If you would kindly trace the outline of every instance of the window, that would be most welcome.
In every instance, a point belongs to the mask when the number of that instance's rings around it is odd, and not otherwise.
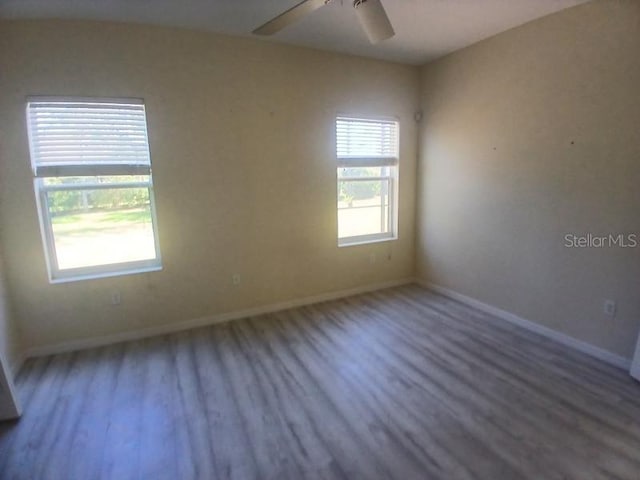
[[[64,281],[161,269],[161,263],[156,228],[150,157],[144,104],[138,100],[117,100],[34,98],[27,102],[27,116],[34,181],[46,258],[51,282]]]
[[[336,121],[337,168],[338,242],[340,246],[397,238],[397,184],[399,127],[397,120],[367,119],[341,116]]]

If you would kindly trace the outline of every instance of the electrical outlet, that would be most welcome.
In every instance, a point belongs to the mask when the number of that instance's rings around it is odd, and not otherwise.
[[[604,314],[610,317],[614,317],[616,313],[616,302],[612,300],[605,300],[603,306],[603,310]]]
[[[370,264],[375,264],[376,262],[376,255],[375,253],[371,253],[369,257],[369,260]]]
[[[232,283],[235,285],[239,285],[241,282],[241,277],[239,274],[236,274],[232,275]]]
[[[121,296],[120,292],[116,291],[111,293],[111,303],[113,306],[117,306],[121,304]]]

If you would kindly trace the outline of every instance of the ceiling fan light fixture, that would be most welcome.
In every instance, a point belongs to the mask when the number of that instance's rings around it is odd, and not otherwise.
[[[375,44],[383,40],[390,38],[395,35],[394,30],[380,0],[354,0],[353,5],[360,23],[371,43]]]

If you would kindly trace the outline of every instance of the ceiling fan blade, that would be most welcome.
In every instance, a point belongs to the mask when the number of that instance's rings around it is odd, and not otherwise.
[[[380,0],[355,0],[353,5],[360,23],[371,43],[375,44],[381,41],[389,38],[395,35],[394,30]]]
[[[261,26],[252,31],[253,34],[262,35],[271,35],[283,29],[287,26],[297,21],[304,16],[312,12],[330,2],[332,0],[304,0],[283,13],[272,19]]]

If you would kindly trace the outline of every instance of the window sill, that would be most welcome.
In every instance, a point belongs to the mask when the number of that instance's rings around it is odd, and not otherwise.
[[[390,237],[384,237],[369,239],[360,239],[356,238],[352,239],[343,239],[338,241],[338,247],[346,247],[379,243],[393,241],[397,240],[399,238],[396,236],[392,236]]]
[[[160,271],[164,268],[160,265],[153,266],[143,267],[108,272],[94,273],[77,275],[66,277],[62,277],[50,278],[50,284],[59,284],[68,283],[87,280],[91,280],[112,277],[129,275],[159,271]]]

